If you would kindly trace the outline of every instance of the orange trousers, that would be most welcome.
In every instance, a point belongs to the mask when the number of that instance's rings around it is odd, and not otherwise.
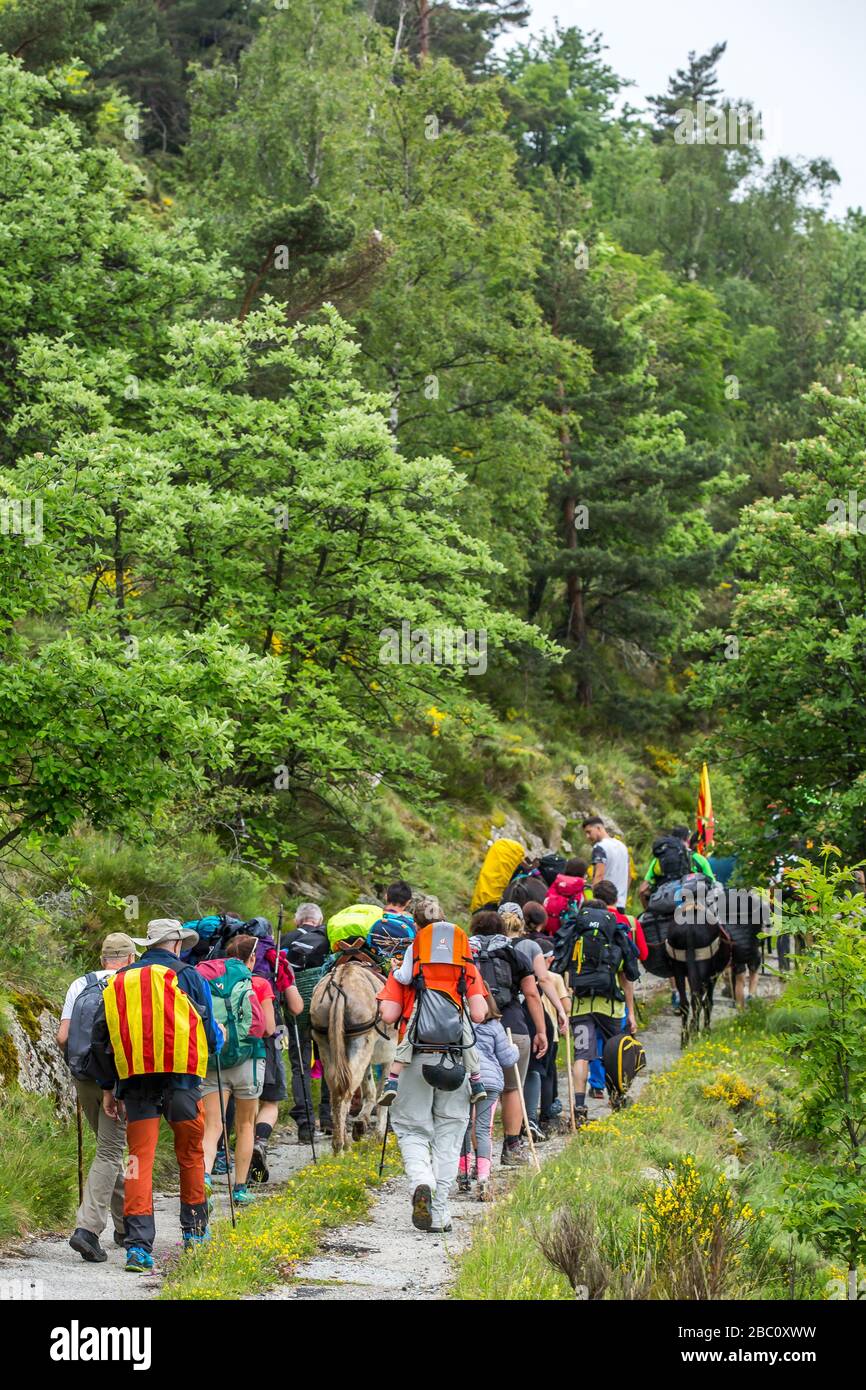
[[[203,1144],[204,1116],[202,1100],[188,1093],[183,1098],[185,1109],[190,1118],[172,1118],[172,1105],[155,1102],[155,1097],[141,1098],[129,1096],[126,1100],[128,1118],[127,1133],[129,1160],[125,1185],[124,1212],[127,1246],[135,1244],[151,1250],[155,1233],[153,1214],[153,1165],[158,1139],[160,1122],[163,1114],[173,1131],[175,1152],[180,1174],[180,1223],[183,1231],[200,1232],[207,1227],[207,1206],[204,1182],[205,1173]]]

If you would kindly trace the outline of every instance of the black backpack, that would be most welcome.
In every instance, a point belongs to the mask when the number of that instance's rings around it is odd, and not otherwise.
[[[330,947],[324,925],[320,927],[301,925],[293,930],[282,942],[288,961],[295,971],[301,971],[322,966],[330,953]]]
[[[541,858],[538,865],[539,871],[547,886],[551,887],[556,877],[565,870],[566,859],[556,853],[548,853]]]
[[[80,1080],[94,1080],[99,1081],[103,1079],[94,1068],[92,1049],[94,1026],[103,1011],[103,992],[111,976],[100,979],[95,972],[89,972],[85,977],[85,986],[75,1000],[69,1022],[69,1031],[65,1048],[65,1059],[73,1076]]]
[[[675,880],[679,880],[690,873],[692,866],[691,853],[682,841],[670,836],[662,836],[653,843],[652,852],[659,865],[659,875],[656,880],[656,886]]]
[[[474,955],[475,963],[490,994],[501,1011],[517,999],[517,991],[514,981],[515,974],[514,965],[516,958],[512,947],[507,945],[492,948],[482,944]]]
[[[569,964],[569,982],[576,998],[599,996],[611,1001],[622,1001],[624,996],[618,985],[618,974],[624,965],[631,948],[625,929],[613,913],[605,909],[581,907],[576,915],[572,930],[574,943]]]

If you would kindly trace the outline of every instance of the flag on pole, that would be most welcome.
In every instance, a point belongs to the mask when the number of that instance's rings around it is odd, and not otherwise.
[[[714,819],[707,763],[703,762],[698,795],[697,812],[698,852],[703,853],[712,845],[714,838]]]

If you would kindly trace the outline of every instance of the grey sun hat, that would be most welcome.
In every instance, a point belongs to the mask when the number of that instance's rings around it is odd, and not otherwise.
[[[518,919],[520,924],[524,926],[525,922],[523,911],[519,904],[511,902],[505,902],[498,905],[497,912],[500,917],[512,916]]]
[[[153,919],[147,923],[146,938],[131,938],[136,944],[146,947],[154,947],[166,942],[178,940],[182,941],[187,948],[196,944],[199,939],[198,932],[184,927],[178,919]]]

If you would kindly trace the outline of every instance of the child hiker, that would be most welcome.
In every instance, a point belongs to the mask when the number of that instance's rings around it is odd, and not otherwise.
[[[504,1085],[503,1068],[513,1067],[518,1060],[519,1054],[517,1046],[509,1041],[501,1022],[501,1014],[492,996],[487,997],[487,1020],[476,1027],[476,1036],[481,1065],[481,1079],[487,1096],[475,1106],[473,1118],[467,1128],[458,1169],[458,1189],[466,1193],[470,1190],[473,1177],[477,1179],[478,1187],[477,1192],[478,1200],[484,1201],[488,1199],[492,1149],[492,1130],[499,1099]],[[474,1129],[475,1168],[472,1172],[471,1150]]]

